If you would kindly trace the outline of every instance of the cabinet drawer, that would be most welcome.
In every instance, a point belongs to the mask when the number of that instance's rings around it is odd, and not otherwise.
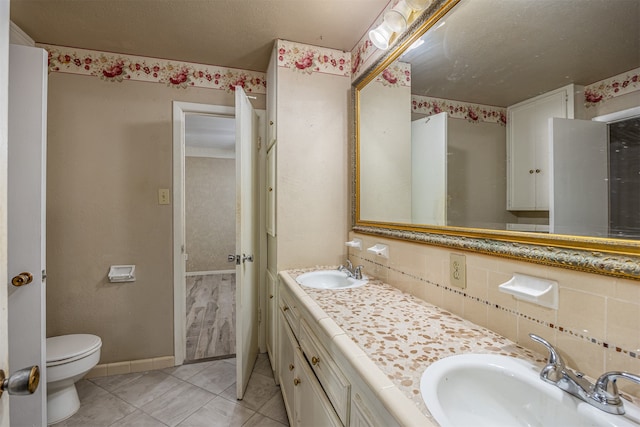
[[[335,362],[304,320],[300,320],[300,329],[298,337],[301,350],[305,355],[331,403],[342,422],[348,426],[350,394],[350,385],[346,378]]]
[[[295,303],[293,299],[284,287],[280,285],[279,292],[279,305],[282,312],[295,336],[297,337],[299,332],[299,313]]]

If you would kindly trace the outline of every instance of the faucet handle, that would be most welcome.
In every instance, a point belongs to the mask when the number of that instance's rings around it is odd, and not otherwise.
[[[602,404],[618,406],[622,404],[618,391],[616,380],[620,378],[623,378],[640,384],[640,376],[626,372],[616,371],[611,371],[600,376],[596,382],[593,389],[593,398]],[[611,384],[611,393],[608,392],[610,382]]]
[[[363,278],[362,271],[364,267],[363,265],[359,265],[355,268],[354,273],[354,277],[356,280],[360,280]]]
[[[346,268],[350,271],[354,270],[353,269],[353,266],[350,260],[348,258],[346,261]]]
[[[562,378],[562,373],[565,369],[565,364],[562,358],[554,346],[540,336],[530,333],[529,335],[531,339],[545,346],[549,350],[549,354],[547,364],[543,369],[540,375],[544,380],[551,380],[555,382]]]

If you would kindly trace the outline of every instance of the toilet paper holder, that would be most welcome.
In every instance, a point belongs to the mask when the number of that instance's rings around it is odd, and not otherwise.
[[[121,282],[131,282],[135,281],[135,265],[112,265],[109,270],[108,277],[109,281],[118,283]]]

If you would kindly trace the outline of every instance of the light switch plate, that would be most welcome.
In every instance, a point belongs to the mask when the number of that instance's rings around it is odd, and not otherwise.
[[[450,253],[450,285],[463,289],[467,288],[466,287],[466,262],[465,255]]]
[[[159,189],[158,192],[158,204],[161,205],[166,205],[170,204],[170,196],[169,189]]]

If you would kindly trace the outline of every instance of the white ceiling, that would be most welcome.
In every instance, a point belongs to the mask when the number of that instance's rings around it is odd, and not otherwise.
[[[235,118],[217,116],[200,114],[187,114],[185,117],[185,143],[187,150],[193,153],[202,152],[217,153],[223,157],[234,157],[235,153]]]
[[[278,38],[308,44],[348,51],[352,49],[386,6],[390,0],[10,0],[11,20],[38,43],[50,44],[177,60],[259,71],[266,71],[274,39]]]
[[[504,107],[571,83],[586,85],[623,73],[640,66],[640,0],[463,0],[440,22],[423,36],[425,44],[402,55],[401,60],[412,64],[412,93],[435,97]]]

